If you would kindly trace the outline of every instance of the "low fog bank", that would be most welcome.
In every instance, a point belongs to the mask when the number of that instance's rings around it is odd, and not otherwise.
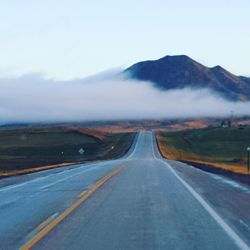
[[[232,102],[226,101],[208,89],[196,90],[189,89],[165,91],[159,90],[149,83],[129,80],[113,72],[109,72],[97,76],[84,79],[79,79],[68,81],[57,81],[45,78],[40,75],[28,75],[15,78],[0,78],[0,123],[23,122],[57,122],[80,121],[90,121],[120,119],[145,119],[207,117],[219,117],[228,116],[232,109],[236,115],[250,115],[250,103]]]

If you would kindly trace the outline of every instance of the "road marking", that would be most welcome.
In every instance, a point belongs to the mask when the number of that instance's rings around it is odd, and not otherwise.
[[[89,164],[77,167],[78,165],[72,166],[74,166],[73,169],[67,170],[65,170],[59,173],[54,174],[52,173],[46,176],[40,177],[37,178],[33,180],[27,181],[23,183],[11,185],[8,186],[0,189],[0,192],[5,191],[6,191],[20,187],[24,186],[28,184],[34,183],[50,177],[53,177],[61,175],[66,173],[67,175],[70,172],[79,170],[79,168],[91,166],[92,165],[97,163],[92,163],[94,164]]]
[[[72,169],[66,169],[63,171],[59,173],[54,174],[52,173],[46,176],[36,178],[36,179],[24,182],[25,183],[16,184],[7,186],[7,187],[0,188],[0,192],[8,191],[16,188],[20,187],[46,179],[52,176],[55,177],[66,173],[67,174],[70,172],[76,171],[82,168],[90,167],[93,165],[98,164],[98,166],[104,164],[109,164],[110,162],[110,160],[105,161],[105,160],[103,161],[98,161],[91,163],[85,164],[81,164],[71,165]],[[127,160],[133,157],[137,149],[139,143],[138,143],[140,136],[141,138],[141,133],[138,133],[138,135],[136,139],[133,151],[128,156],[123,159],[119,160],[120,159],[115,160],[113,160],[117,162]],[[49,184],[47,187],[51,187],[50,186],[54,184]],[[42,187],[39,189],[44,189],[46,186]],[[83,171],[79,172],[82,173],[82,172]]]
[[[43,229],[56,217],[57,217],[58,213],[56,213],[54,214],[49,217],[35,229],[33,232],[35,234],[39,232]]]
[[[141,139],[142,133],[139,133],[136,139],[136,143],[133,150],[129,156],[126,158],[128,159],[132,158],[134,155],[137,149],[139,142],[140,137]]]
[[[54,173],[49,173],[49,175],[41,177],[39,177],[33,180],[27,181],[23,183],[18,184],[10,185],[6,187],[0,188],[0,192],[8,191],[16,188],[20,187],[46,179],[53,176],[53,177],[61,175],[66,173],[67,174],[78,170],[82,168],[86,168],[96,164],[99,166],[103,164],[109,164],[110,162],[110,160],[105,161],[105,160],[101,161],[98,161],[90,163],[84,164],[78,164],[70,166],[73,169],[66,169],[61,171],[63,172],[52,174]],[[138,133],[138,135],[136,139],[133,151],[128,156],[123,159],[119,160],[120,159],[115,160],[113,160],[117,162],[126,160],[132,158],[136,151],[137,150],[139,138],[141,137],[141,133]],[[46,186],[42,187],[40,189],[46,188]],[[51,185],[49,184],[47,187],[48,187]],[[83,171],[79,172],[82,173],[82,172]],[[75,174],[80,174],[78,173],[77,173]]]
[[[43,238],[53,229],[83,203],[95,192],[102,186],[111,178],[116,175],[124,169],[127,165],[128,164],[122,164],[116,168],[111,171],[106,175],[101,178],[87,190],[82,192],[78,197],[76,201],[66,210],[59,216],[54,219],[47,224],[45,223],[46,221],[41,224],[40,228],[42,224],[46,224],[46,226],[41,230],[31,239],[23,245],[20,249],[21,250],[26,250],[30,249],[36,244]]]
[[[39,225],[33,230],[28,234],[27,238],[30,239],[34,237],[36,235],[41,231],[49,224],[58,216],[58,213],[55,213],[49,217]]]
[[[8,187],[2,188],[1,187],[0,192],[5,191],[6,191],[20,187],[25,185],[39,181],[42,179],[44,179],[47,177],[39,177],[33,180],[18,184],[12,185],[6,186]]]
[[[226,233],[235,243],[240,249],[245,250],[249,250],[250,248],[240,237],[220,216],[202,197],[202,196],[195,191],[187,182],[178,175],[176,171],[172,168],[170,164],[169,164],[162,158],[157,158],[155,154],[155,149],[154,144],[155,146],[153,135],[152,136],[152,145],[153,155],[154,159],[161,161],[184,186],[193,196],[202,206],[211,216],[217,223]]]
[[[100,165],[95,166],[97,167],[93,167],[89,169],[86,169],[82,171],[76,173],[66,177],[53,182],[49,184],[43,186],[38,189],[41,190],[42,190],[55,185],[59,183],[69,179],[77,175],[87,172],[94,170],[100,167]]]
[[[77,173],[72,175],[73,176],[74,176],[81,173],[86,171],[87,170],[91,170],[96,168],[100,166],[102,163],[95,162],[90,164],[79,166],[77,165],[72,168],[74,169],[66,170],[65,170],[59,173],[54,174],[52,173],[46,176],[36,178],[36,179],[24,182],[24,183],[17,184],[8,186],[4,188],[1,188],[0,191],[1,192],[7,191],[20,187],[33,183],[46,179],[47,179],[51,177],[56,177],[61,175],[70,173],[71,172],[75,172]],[[96,165],[94,164],[98,164],[97,167],[91,168],[92,165]],[[79,171],[81,168],[85,168],[84,169],[83,171]],[[103,163],[107,164],[109,161]],[[48,188],[50,185],[51,184],[48,184]],[[54,181],[52,184],[52,186],[54,182],[55,183]],[[39,188],[42,189],[42,188],[43,187]]]
[[[80,198],[85,195],[87,191],[85,190],[77,196],[79,197],[77,198]]]
[[[224,230],[227,234],[236,244],[240,249],[244,250],[248,250],[250,249],[249,247],[240,237],[217,213],[193,188],[179,176],[171,166],[163,160],[159,160],[162,161],[168,168],[186,188],[194,197],[205,209],[213,218]]]

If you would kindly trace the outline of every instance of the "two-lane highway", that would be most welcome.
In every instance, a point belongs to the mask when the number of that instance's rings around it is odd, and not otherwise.
[[[24,250],[31,246],[35,249],[248,249],[249,239],[247,235],[250,225],[249,217],[234,213],[226,206],[220,209],[209,190],[198,181],[202,178],[211,179],[214,194],[217,198],[216,190],[221,190],[221,180],[217,180],[209,175],[204,176],[194,171],[186,173],[186,169],[193,169],[187,165],[182,172],[182,166],[177,166],[175,162],[167,162],[160,157],[156,147],[153,134],[149,132],[141,132],[127,156],[119,160],[93,163],[67,169],[55,170],[27,176],[20,181],[18,177],[9,184],[10,180],[6,180],[6,186],[2,181],[0,191],[0,235],[1,249],[19,249],[22,245]],[[86,200],[60,222],[56,224],[55,220],[68,210],[84,190],[89,190],[98,179],[123,165],[122,170],[107,181]],[[40,228],[45,229],[43,235],[36,244],[24,244],[36,238]],[[235,189],[235,191],[250,201],[249,195],[245,194],[250,190],[246,186],[244,190]],[[245,225],[244,231],[236,222],[239,218]],[[233,187],[224,185],[225,193]],[[169,164],[174,165],[173,169]],[[51,230],[46,230],[49,226]]]
[[[54,169],[42,172],[21,176],[4,179],[0,180],[0,249],[18,249],[33,236],[34,229],[49,218],[57,217],[70,207],[77,198],[79,194],[88,189],[94,183],[113,169],[118,167],[133,156],[135,150],[138,145],[137,138],[126,156],[120,160],[104,161],[67,167],[60,169]]]

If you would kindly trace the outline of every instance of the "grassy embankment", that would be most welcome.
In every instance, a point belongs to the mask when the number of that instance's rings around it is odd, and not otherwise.
[[[25,173],[61,166],[65,166],[76,163],[95,160],[110,159],[118,158],[124,155],[130,147],[134,137],[134,133],[126,133],[108,134],[93,130],[75,128],[59,127],[30,127],[32,128],[12,129],[0,129],[0,176],[5,176]],[[83,154],[78,153],[81,148],[85,151]]]
[[[185,161],[202,164],[209,165],[209,166],[227,170],[233,172],[247,174],[247,154],[246,149],[250,144],[250,126],[243,129],[233,128],[210,128],[168,133],[158,133],[157,137],[162,154],[168,159]]]

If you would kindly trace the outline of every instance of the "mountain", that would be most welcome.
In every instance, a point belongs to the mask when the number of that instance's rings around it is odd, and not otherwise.
[[[220,66],[216,66],[211,68],[205,66],[197,62],[185,55],[181,55],[179,56],[167,56],[157,60],[139,62],[133,65],[124,71],[130,78],[145,81],[149,81],[155,83],[156,87],[164,90],[190,88],[198,89],[201,88],[207,88],[211,89],[227,99],[237,101],[250,101],[250,78],[234,75]]]

